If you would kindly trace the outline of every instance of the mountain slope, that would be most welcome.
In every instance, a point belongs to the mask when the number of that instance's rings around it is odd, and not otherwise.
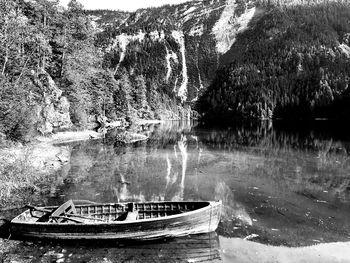
[[[206,119],[213,120],[240,118],[262,119],[275,117],[282,118],[349,118],[349,106],[350,8],[348,1],[336,0],[196,0],[178,5],[138,10],[132,13],[106,10],[86,11],[76,0],[72,0],[67,9],[60,7],[57,2],[45,0],[18,0],[12,1],[0,0],[0,102],[0,131],[11,138],[28,137],[23,135],[28,131],[46,133],[73,125],[81,128],[94,127],[102,115],[112,121],[122,116],[132,122],[142,119],[187,119],[199,117],[196,110]],[[55,85],[62,93],[61,106],[54,100],[47,104],[48,93]]]
[[[220,61],[222,56],[228,51],[235,40],[236,35],[246,29],[250,21],[259,13],[252,4],[244,1],[237,1],[211,0],[209,1],[194,1],[174,6],[165,6],[160,8],[139,10],[133,13],[115,12],[116,20],[106,11],[90,11],[89,14],[93,16],[95,20],[103,30],[99,37],[99,43],[105,49],[106,55],[105,66],[114,72],[117,77],[121,74],[126,74],[130,80],[140,75],[144,78],[147,86],[147,94],[157,86],[159,92],[171,99],[177,101],[177,105],[181,107],[190,103],[196,102],[201,94],[210,84],[215,75],[216,70],[227,61]]]
[[[350,49],[348,41],[349,25],[349,5],[347,1],[267,0],[248,1],[242,0],[213,0],[209,1],[193,1],[175,6],[139,10],[133,13],[122,13],[123,19],[114,20],[105,16],[100,16],[99,24],[106,27],[101,35],[108,55],[107,66],[117,74],[127,74],[130,79],[141,75],[145,80],[148,91],[157,86],[157,93],[163,93],[180,108],[184,105],[195,105],[201,97],[197,109],[209,119],[215,119],[219,116],[226,118],[256,118],[260,119],[276,117],[331,118],[342,112],[345,117],[347,111],[348,60]]]
[[[350,33],[350,4],[345,1],[295,1],[285,5],[265,5],[265,11],[255,26],[238,35],[236,42],[231,46],[230,50],[222,59],[228,58],[233,62],[219,70],[215,79],[201,99],[201,111],[205,113],[206,119],[212,120],[220,118],[224,120],[230,120],[238,118],[295,118],[299,119],[312,118],[349,118],[350,111],[349,106],[350,96],[348,88],[350,67]]]

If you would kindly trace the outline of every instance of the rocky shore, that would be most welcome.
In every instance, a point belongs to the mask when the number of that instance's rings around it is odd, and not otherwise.
[[[3,220],[10,220],[13,212],[22,209],[29,202],[33,202],[48,187],[41,187],[44,185],[49,185],[51,176],[61,169],[62,166],[69,163],[72,149],[69,143],[81,141],[95,140],[103,138],[105,133],[87,130],[83,131],[73,131],[61,132],[45,136],[37,136],[30,144],[24,145],[20,143],[2,143],[7,146],[0,149],[0,216],[1,222],[6,222]],[[0,244],[0,262],[3,262],[5,254],[9,253],[18,246],[18,241],[6,240],[7,237],[1,229]],[[146,140],[148,137],[142,134],[125,131],[121,131],[117,133],[116,140],[125,143],[132,143],[138,141]],[[17,262],[24,262],[20,260]]]
[[[46,136],[40,136],[34,139],[32,143],[25,145],[18,143],[12,143],[6,147],[3,147],[0,151],[0,210],[8,206],[16,206],[25,204],[27,199],[22,196],[31,195],[27,192],[34,192],[41,191],[39,185],[45,181],[50,180],[49,176],[59,170],[65,164],[70,162],[71,147],[67,144],[73,142],[100,139],[104,137],[104,133],[88,130],[84,131],[78,131],[62,132]],[[115,139],[123,143],[130,143],[145,140],[149,137],[141,134],[125,131],[119,131]],[[23,192],[23,194],[17,195]]]

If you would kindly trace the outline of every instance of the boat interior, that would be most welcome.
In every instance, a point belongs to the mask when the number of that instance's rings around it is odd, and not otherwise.
[[[71,199],[60,206],[56,207],[41,207],[27,206],[30,208],[15,218],[12,222],[26,222],[33,223],[37,222],[58,223],[102,223],[118,221],[131,221],[155,218],[159,218],[183,213],[199,209],[209,205],[209,202],[168,202],[122,203],[112,203],[102,204],[96,203],[76,204]]]

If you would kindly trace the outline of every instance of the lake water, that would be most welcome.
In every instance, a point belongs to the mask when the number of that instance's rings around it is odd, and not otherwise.
[[[122,247],[112,245],[92,246],[72,246],[32,244],[23,243],[18,249],[23,250],[27,249],[36,250],[34,254],[42,259],[52,257],[56,260],[71,262],[113,262],[119,258],[121,262],[183,262],[218,261],[225,257],[222,246],[229,247],[231,238],[243,238],[268,245],[302,246],[330,242],[350,242],[350,132],[337,123],[325,122],[303,123],[285,123],[281,122],[238,125],[227,128],[210,128],[191,123],[170,122],[157,125],[138,127],[133,130],[149,136],[149,140],[128,145],[122,144],[116,140],[117,131],[110,131],[103,140],[83,142],[66,145],[71,151],[70,161],[55,176],[54,182],[48,189],[45,204],[59,204],[68,199],[98,201],[96,202],[178,200],[223,200],[224,206],[222,220],[216,233],[166,242],[159,244],[145,244]]]

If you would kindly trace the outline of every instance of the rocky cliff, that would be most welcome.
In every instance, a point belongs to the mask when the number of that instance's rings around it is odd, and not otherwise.
[[[185,109],[185,117],[189,117],[190,109],[210,84],[213,79],[218,68],[231,61],[225,56],[235,41],[237,35],[247,29],[249,23],[253,23],[261,15],[262,10],[250,2],[246,1],[222,0],[211,0],[209,1],[192,1],[179,5],[148,9],[142,9],[132,13],[105,11],[89,11],[90,15],[101,31],[98,41],[105,51],[105,66],[114,72],[117,79],[121,79],[127,75],[128,79],[135,83],[134,79],[141,76],[146,86],[147,104],[154,110],[160,107],[155,107],[151,97],[155,93],[159,95],[158,101],[162,101],[161,106],[174,104],[175,106],[168,108],[168,112],[176,112],[173,116],[159,112],[155,115],[162,118],[171,117],[180,118],[182,114],[176,113],[177,109]],[[139,89],[143,86],[139,84]]]
[[[38,120],[36,125],[37,130],[43,135],[52,133],[56,129],[69,129],[72,125],[69,109],[70,109],[70,104],[68,100],[65,96],[62,96],[62,90],[60,90],[47,72],[41,72],[41,74],[33,77],[33,83],[40,87],[43,91],[41,101],[43,103],[38,103],[34,102],[35,113]]]
[[[349,117],[349,106],[350,56],[349,35],[350,5],[347,1],[319,0],[315,1],[299,0],[280,1],[276,0],[217,0],[191,1],[178,5],[138,10],[132,13],[106,10],[86,11],[77,1],[73,1],[66,10],[47,0],[18,1],[9,6],[9,11],[1,9],[0,33],[5,37],[0,38],[0,62],[2,66],[0,98],[0,131],[10,138],[20,138],[30,130],[38,131],[44,134],[72,125],[85,129],[100,116],[115,120],[122,117],[132,122],[142,119],[185,119],[201,117],[212,120],[242,118],[252,118],[256,119],[296,117],[318,118]]]
[[[2,106],[5,105],[2,109],[6,110],[0,114],[1,124],[0,126],[4,132],[5,137],[15,140],[19,139],[23,141],[29,141],[34,137],[40,135],[47,135],[59,130],[69,129],[72,125],[70,111],[70,103],[67,98],[63,96],[62,91],[56,84],[49,74],[45,70],[41,70],[35,73],[33,71],[24,76],[21,84],[13,87],[3,86],[2,95],[12,87],[12,93],[7,97],[3,96]]]
[[[334,112],[344,111],[345,101],[348,78],[339,68],[348,68],[349,49],[347,38],[350,29],[347,23],[349,4],[345,1],[297,1],[259,0],[255,1],[235,0],[210,0],[205,1],[192,1],[180,5],[149,9],[144,9],[131,13],[94,11],[90,13],[101,30],[100,42],[106,53],[105,65],[114,72],[117,79],[123,74],[132,79],[140,76],[144,79],[148,106],[155,108],[150,95],[153,91],[160,96],[163,105],[170,101],[176,106],[168,110],[181,109],[186,105],[188,109],[198,106],[199,112],[212,120],[220,116],[227,118],[248,118],[263,119],[277,117],[284,118],[293,115],[313,117],[331,117],[327,107],[331,107]]]
[[[201,99],[201,109],[207,120],[231,120],[239,118],[258,119],[280,118],[297,119],[312,119],[316,118],[349,119],[349,73],[350,68],[349,51],[349,33],[350,5],[348,1],[323,1],[267,1],[259,3],[263,10],[259,19],[256,23],[248,25],[248,29],[240,34],[230,48],[230,51],[222,57],[226,62],[228,57],[230,62],[217,71],[217,75]]]

